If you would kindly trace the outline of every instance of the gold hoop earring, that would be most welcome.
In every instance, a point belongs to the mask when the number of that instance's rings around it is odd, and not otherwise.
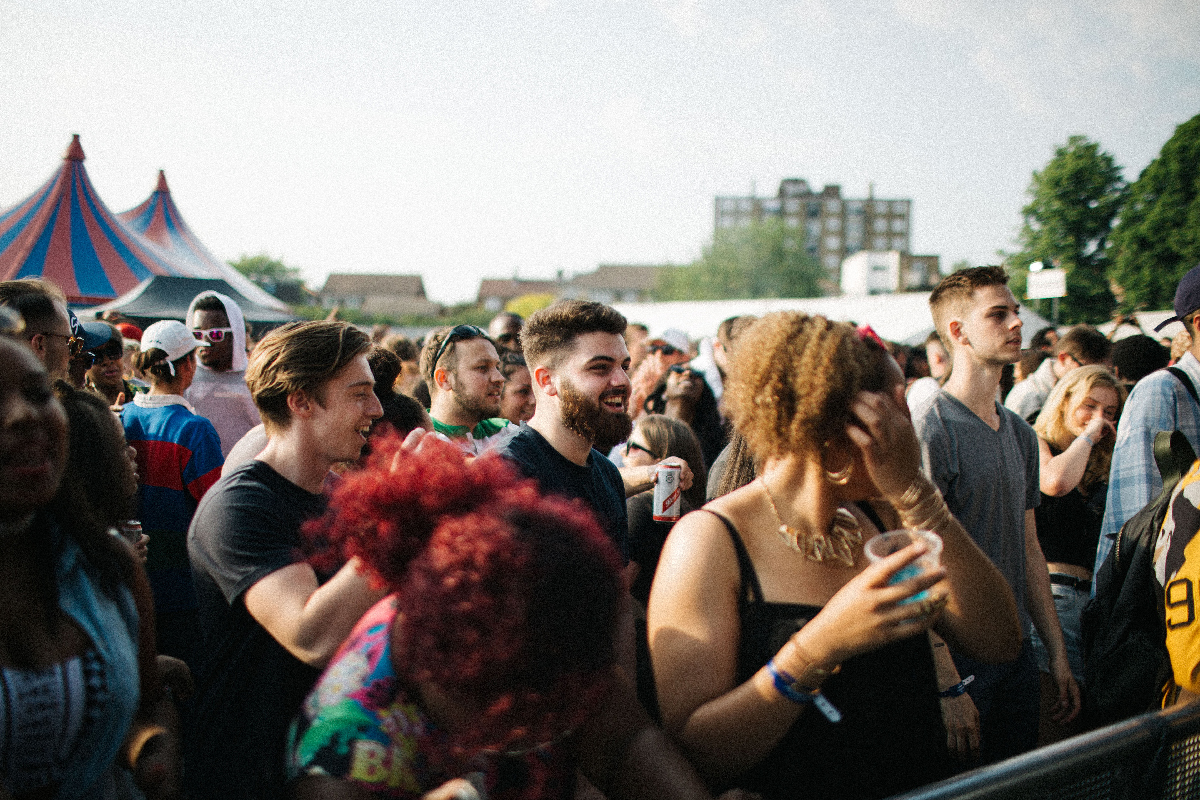
[[[851,479],[853,472],[853,462],[849,462],[844,468],[836,472],[827,470],[825,471],[826,479],[831,483],[837,485],[846,485]]]
[[[854,464],[852,459],[842,469],[834,471],[825,468],[826,479],[831,483],[835,485],[845,485],[851,480]],[[824,461],[824,455],[828,454],[830,443],[826,442],[824,446],[824,451],[822,459],[822,464]]]

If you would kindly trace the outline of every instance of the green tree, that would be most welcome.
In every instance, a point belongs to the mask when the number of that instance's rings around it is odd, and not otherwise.
[[[271,291],[282,282],[298,280],[300,276],[300,269],[285,265],[282,261],[275,259],[264,253],[252,256],[242,255],[237,261],[230,261],[229,265],[266,290]]]
[[[689,265],[663,271],[655,296],[661,300],[697,300],[774,297],[819,297],[824,273],[816,259],[805,253],[803,235],[799,230],[785,226],[781,220],[770,219],[747,227],[720,229],[698,260]]]
[[[1014,292],[1023,295],[1029,263],[1039,261],[1066,269],[1067,295],[1062,301],[1062,313],[1066,322],[1100,322],[1109,318],[1115,302],[1107,278],[1109,264],[1109,239],[1115,219],[1124,201],[1127,185],[1113,157],[1085,137],[1076,135],[1055,150],[1055,155],[1040,172],[1034,172],[1027,192],[1031,201],[1022,210],[1024,221],[1018,237],[1019,253],[1005,253],[1006,264],[1013,276]]]
[[[1111,276],[1120,296],[1122,310],[1171,308],[1177,283],[1189,269],[1200,263],[1200,114],[1177,127],[1156,158],[1130,187],[1129,196],[1113,235],[1115,255]]]

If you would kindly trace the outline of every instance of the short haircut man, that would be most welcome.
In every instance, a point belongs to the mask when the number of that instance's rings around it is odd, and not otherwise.
[[[1053,349],[1052,357],[1048,358],[1023,381],[1015,386],[1005,400],[1005,405],[1029,421],[1036,418],[1057,381],[1078,367],[1096,364],[1106,364],[1110,361],[1112,343],[1101,333],[1090,325],[1075,325],[1061,336]]]
[[[52,379],[68,380],[73,351],[82,351],[83,344],[78,331],[73,330],[64,295],[56,285],[40,279],[27,278],[0,282],[0,306],[8,307],[20,314],[24,321],[24,337],[35,354],[46,368]]]
[[[246,433],[260,424],[261,419],[246,382],[245,372],[247,364],[245,323],[241,309],[231,297],[212,291],[206,291],[196,296],[189,307],[187,317],[189,327],[204,345],[195,352],[198,365],[195,377],[185,396],[199,414],[210,419],[218,431],[223,455],[228,456],[233,447]]]
[[[430,415],[436,432],[454,441],[469,455],[477,455],[496,446],[516,431],[506,431],[508,421],[500,417],[500,404],[504,383],[498,347],[482,329],[473,325],[460,325],[433,330],[427,337],[421,354],[421,371],[430,392]]]
[[[334,463],[356,460],[366,440],[365,432],[382,412],[367,359],[371,343],[366,334],[340,322],[291,323],[267,335],[255,350],[246,378],[270,436],[263,452],[218,480],[201,501],[189,529],[188,543],[207,658],[197,676],[197,690],[185,736],[187,779],[193,798],[282,798],[285,780],[283,756],[288,723],[325,664],[362,614],[379,598],[353,560],[331,575],[319,574],[301,557],[301,524],[325,511],[322,487]]]
[[[1072,718],[1078,710],[1079,692],[1069,669],[1066,650],[1050,590],[1049,576],[1037,536],[1033,509],[1040,503],[1039,452],[1036,434],[1024,419],[998,403],[995,396],[1005,367],[1021,358],[1021,323],[1015,298],[1007,286],[1007,276],[1000,267],[980,267],[957,271],[943,280],[930,296],[930,307],[939,336],[950,351],[953,367],[947,383],[917,410],[912,421],[921,443],[923,468],[944,496],[951,511],[1012,586],[1024,630],[1032,623],[1050,654],[1050,669],[1062,703]],[[1037,741],[1040,691],[1038,669],[1027,638],[1016,661],[996,665],[980,663],[954,652],[952,663],[945,659],[946,648],[934,648],[943,690],[970,674],[975,676],[962,700],[977,708],[979,721],[952,733],[963,743],[962,754],[967,755],[966,741],[981,741],[984,760],[998,760],[1033,748]]]
[[[627,557],[628,549],[624,482],[620,472],[604,455],[592,447],[597,438],[611,439],[616,431],[619,441],[626,439],[633,425],[626,408],[629,392],[628,353],[623,340],[627,320],[612,307],[593,302],[566,299],[530,315],[522,332],[524,351],[538,397],[534,418],[498,450],[525,474],[538,480],[544,492],[582,499],[596,514],[601,525]]]
[[[488,335],[499,350],[511,350],[520,352],[522,346],[520,336],[524,320],[519,314],[509,311],[504,311],[496,315],[488,325]]]
[[[1162,481],[1153,454],[1153,438],[1158,431],[1181,431],[1196,451],[1200,453],[1200,408],[1181,378],[1186,378],[1196,390],[1200,388],[1200,337],[1196,337],[1196,319],[1200,306],[1200,264],[1187,272],[1178,284],[1174,299],[1174,315],[1156,327],[1156,331],[1175,321],[1180,321],[1191,336],[1191,345],[1173,366],[1183,372],[1181,377],[1169,371],[1154,372],[1141,379],[1131,392],[1119,420],[1111,467],[1105,513],[1095,563],[1097,573],[1111,550],[1116,535],[1124,523],[1161,491]]]

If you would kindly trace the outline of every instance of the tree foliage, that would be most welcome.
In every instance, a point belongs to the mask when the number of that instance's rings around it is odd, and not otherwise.
[[[537,294],[525,294],[511,300],[505,305],[504,310],[518,314],[525,320],[533,313],[552,304],[556,299],[555,294],[539,293]]]
[[[1007,265],[1014,278],[1014,291],[1023,295],[1029,263],[1037,261],[1066,269],[1067,295],[1062,301],[1062,312],[1066,322],[1099,322],[1109,318],[1115,302],[1108,281],[1110,251],[1109,240],[1115,220],[1122,207],[1127,190],[1120,165],[1096,143],[1078,134],[1056,149],[1054,156],[1041,171],[1034,172],[1027,192],[1031,201],[1022,209],[1023,224],[1018,237],[1020,252],[1005,255]]]
[[[252,256],[244,255],[236,261],[230,261],[229,265],[263,288],[270,291],[281,282],[300,279],[300,272],[299,268],[289,267],[280,260],[275,259],[264,253]]]
[[[1171,308],[1177,284],[1186,272],[1200,262],[1200,114],[1181,125],[1164,145],[1158,157],[1146,167],[1130,188],[1129,197],[1113,235],[1115,258],[1111,275],[1120,295],[1123,310]]]
[[[802,232],[784,225],[783,220],[771,219],[746,227],[718,229],[712,244],[705,249],[701,257],[690,265],[663,271],[655,296],[661,300],[700,300],[777,297],[812,297],[821,295],[820,282],[825,276],[817,260],[805,252]]]

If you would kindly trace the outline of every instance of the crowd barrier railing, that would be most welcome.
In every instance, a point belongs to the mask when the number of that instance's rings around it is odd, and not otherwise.
[[[892,800],[1179,800],[1200,797],[1200,702],[1144,715],[1070,739],[900,795]]]

